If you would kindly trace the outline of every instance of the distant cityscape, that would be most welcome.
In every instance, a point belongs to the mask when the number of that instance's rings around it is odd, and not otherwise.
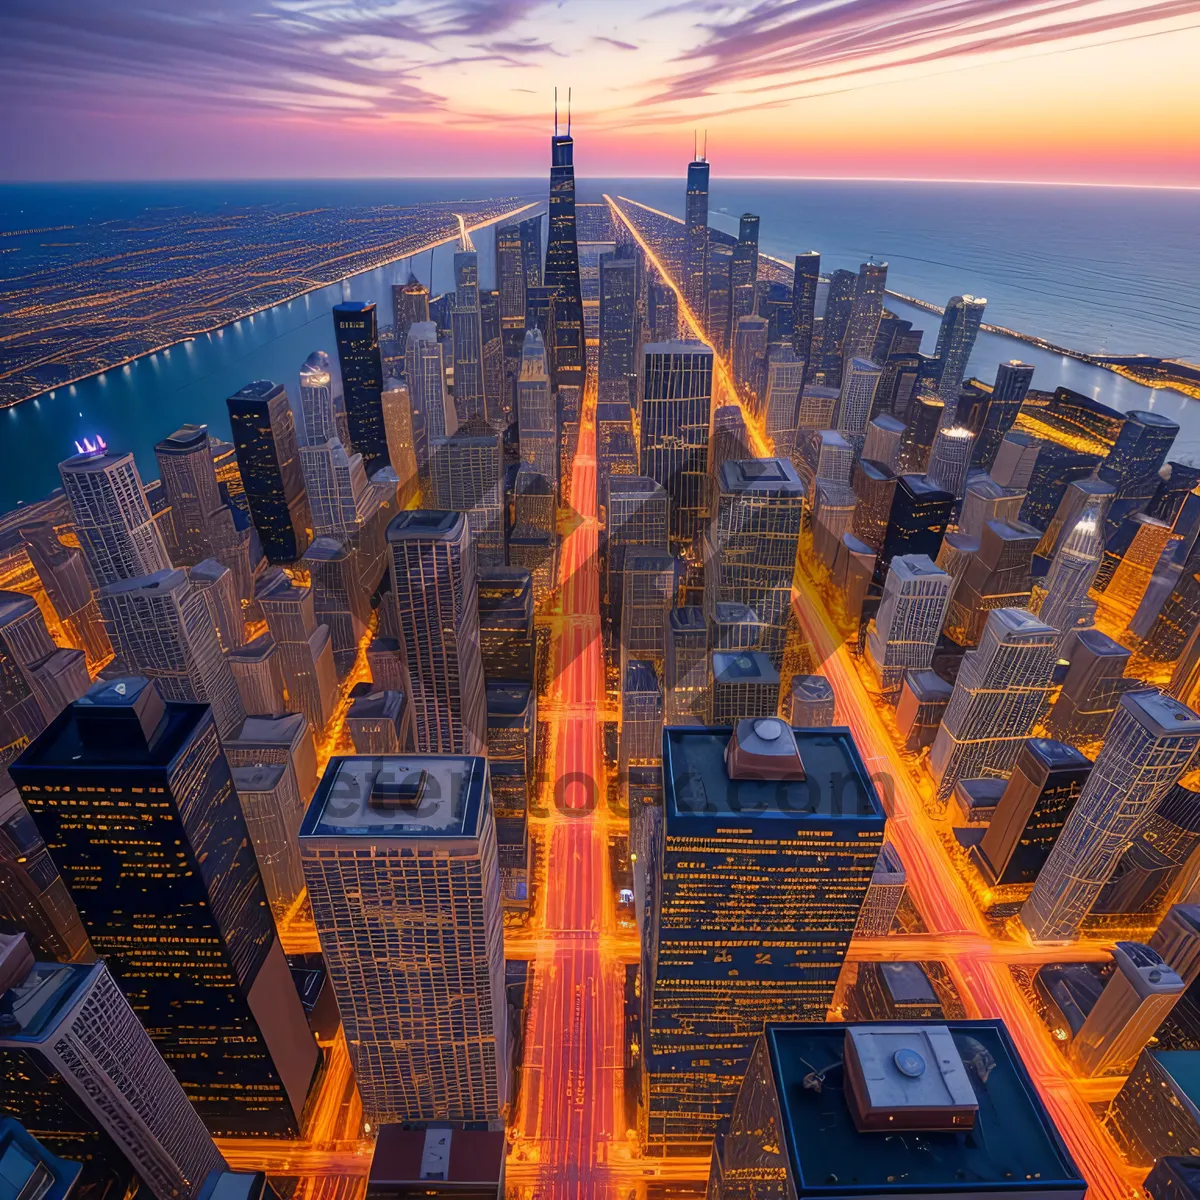
[[[760,252],[760,216],[742,214],[735,236],[709,224],[710,161],[700,152],[680,176],[678,216],[621,195],[577,201],[573,137],[555,124],[547,198],[391,210],[352,224],[343,211],[134,223],[113,232],[112,304],[94,305],[95,267],[67,253],[30,292],[9,294],[3,404],[343,276],[453,240],[453,289],[437,295],[405,266],[388,307],[345,298],[291,378],[248,380],[227,398],[228,426],[163,427],[153,480],[101,429],[64,450],[55,493],[0,515],[0,1200],[322,1200],[997,1196],[1175,1200],[1200,1196],[1200,514],[1200,468],[1174,460],[1175,421],[1041,381],[1017,359],[982,380],[968,370],[988,301],[964,290],[938,311],[936,345],[891,309],[887,262],[830,270],[805,246],[786,261]],[[495,225],[495,288],[484,287],[472,231]]]

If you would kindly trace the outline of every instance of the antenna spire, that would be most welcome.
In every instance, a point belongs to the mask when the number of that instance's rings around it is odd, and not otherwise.
[[[693,158],[694,162],[698,157],[699,144],[698,143],[698,131],[694,130],[694,135]]]
[[[568,92],[568,102],[567,125],[567,135],[569,138],[571,131],[571,102],[572,90],[569,85]]]
[[[707,162],[707,130],[704,131],[703,146],[703,153],[702,155],[703,161]]]
[[[554,128],[555,136],[558,136],[558,90],[556,86],[554,89]]]

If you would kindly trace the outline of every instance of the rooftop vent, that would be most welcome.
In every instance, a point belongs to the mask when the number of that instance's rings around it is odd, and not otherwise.
[[[946,1026],[891,1024],[847,1027],[844,1051],[847,1103],[858,1132],[935,1131],[957,1131],[973,1129],[979,1104],[953,1036]]]
[[[372,785],[369,803],[372,809],[379,812],[415,811],[426,793],[428,777],[426,771],[421,768],[389,763],[378,771]]]
[[[737,725],[727,747],[725,756],[728,774],[731,779],[764,780],[804,780],[806,775],[793,732],[786,722],[774,717],[743,719]]]

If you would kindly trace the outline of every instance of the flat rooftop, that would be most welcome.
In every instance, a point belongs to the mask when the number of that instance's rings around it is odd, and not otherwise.
[[[844,1089],[842,1064],[845,1024],[768,1025],[765,1036],[783,1121],[785,1148],[796,1193],[801,1196],[875,1196],[888,1193],[902,1194],[1027,1192],[1082,1197],[1087,1187],[1048,1115],[1001,1021],[919,1022],[923,1026],[948,1028],[965,1066],[967,1078],[979,1106],[972,1132],[861,1133],[855,1128]],[[827,1071],[826,1084],[819,1090],[804,1087],[804,1080],[813,1072]]]
[[[727,727],[669,727],[664,730],[663,783],[668,829],[672,821],[726,821],[730,819],[761,821],[795,820],[797,816],[883,817],[883,809],[848,728],[792,729],[807,779],[801,780],[730,780],[724,756],[733,730]]]
[[[724,492],[742,492],[759,493],[771,496],[804,496],[805,490],[792,463],[783,457],[745,460],[728,460],[720,466],[720,489]]]
[[[487,769],[486,759],[480,757],[440,755],[391,755],[383,756],[336,756],[331,758],[302,823],[300,837],[370,838],[391,837],[399,839],[440,838],[472,838],[478,835],[482,798]],[[371,807],[371,794],[381,779],[421,784],[419,800],[414,806],[387,810]]]
[[[246,766],[237,766],[230,768],[235,790],[239,793],[254,793],[274,791],[285,774],[285,767],[280,764],[258,764]]]
[[[387,537],[389,542],[410,538],[421,539],[442,538],[457,535],[460,524],[465,524],[465,515],[453,510],[410,510],[399,513],[390,523],[387,529]]]
[[[0,1030],[0,1041],[36,1043],[57,1027],[59,1019],[72,1005],[93,974],[102,968],[97,964],[75,964],[35,963],[26,978],[0,995],[0,1012],[12,1018],[16,1024],[10,1028]]]

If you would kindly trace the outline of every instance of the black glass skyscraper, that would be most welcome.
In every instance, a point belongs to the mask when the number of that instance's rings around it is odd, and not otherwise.
[[[631,407],[635,402],[638,367],[637,358],[637,344],[639,325],[637,309],[637,262],[631,257],[625,257],[618,251],[600,255],[599,370],[599,396],[602,401],[619,402]]]
[[[793,305],[792,344],[796,356],[804,361],[806,378],[815,374],[813,338],[816,299],[820,269],[820,257],[819,252],[812,251],[795,256],[795,261],[792,300]]]
[[[295,1137],[319,1059],[274,927],[261,875],[209,706],[164,702],[151,682],[132,678],[97,683],[85,697],[65,709],[10,770],[83,919],[87,934],[210,1131],[219,1136]]]
[[[542,287],[543,279],[542,213],[519,222],[519,232],[525,288]]]
[[[684,299],[698,321],[704,319],[707,301],[707,269],[709,242],[708,211],[710,166],[705,159],[699,158],[688,164],[682,278]]]
[[[362,454],[364,468],[369,476],[389,463],[382,399],[383,377],[375,304],[361,302],[345,302],[334,306],[332,313],[349,432],[354,450]]]
[[[892,560],[896,555],[924,554],[936,561],[955,501],[951,494],[936,487],[920,475],[906,474],[899,478],[893,497],[892,506],[875,575],[876,581],[882,583]]]
[[[827,386],[840,387],[842,375],[843,345],[853,311],[858,278],[855,273],[839,269],[832,273],[823,321],[823,330],[819,368],[824,374],[824,381]]]
[[[296,438],[294,419],[284,386],[268,381],[257,381],[242,388],[227,401],[237,461],[251,516],[267,559],[274,563],[290,563],[299,558],[307,546],[308,508]]]
[[[573,158],[573,140],[569,134],[561,135],[556,132],[552,139],[552,158],[549,201],[549,229],[543,285],[557,290],[554,308],[554,381],[557,386],[583,386],[585,361],[582,296],[576,226],[576,209]]]
[[[972,464],[990,471],[1005,434],[1012,428],[1032,381],[1034,367],[1016,360],[999,363],[992,391],[987,399],[982,427],[973,448]]]
[[[738,240],[733,252],[731,283],[731,331],[736,329],[738,317],[755,314],[756,309],[756,292],[758,272],[760,218],[756,214],[746,213],[740,218]]]

